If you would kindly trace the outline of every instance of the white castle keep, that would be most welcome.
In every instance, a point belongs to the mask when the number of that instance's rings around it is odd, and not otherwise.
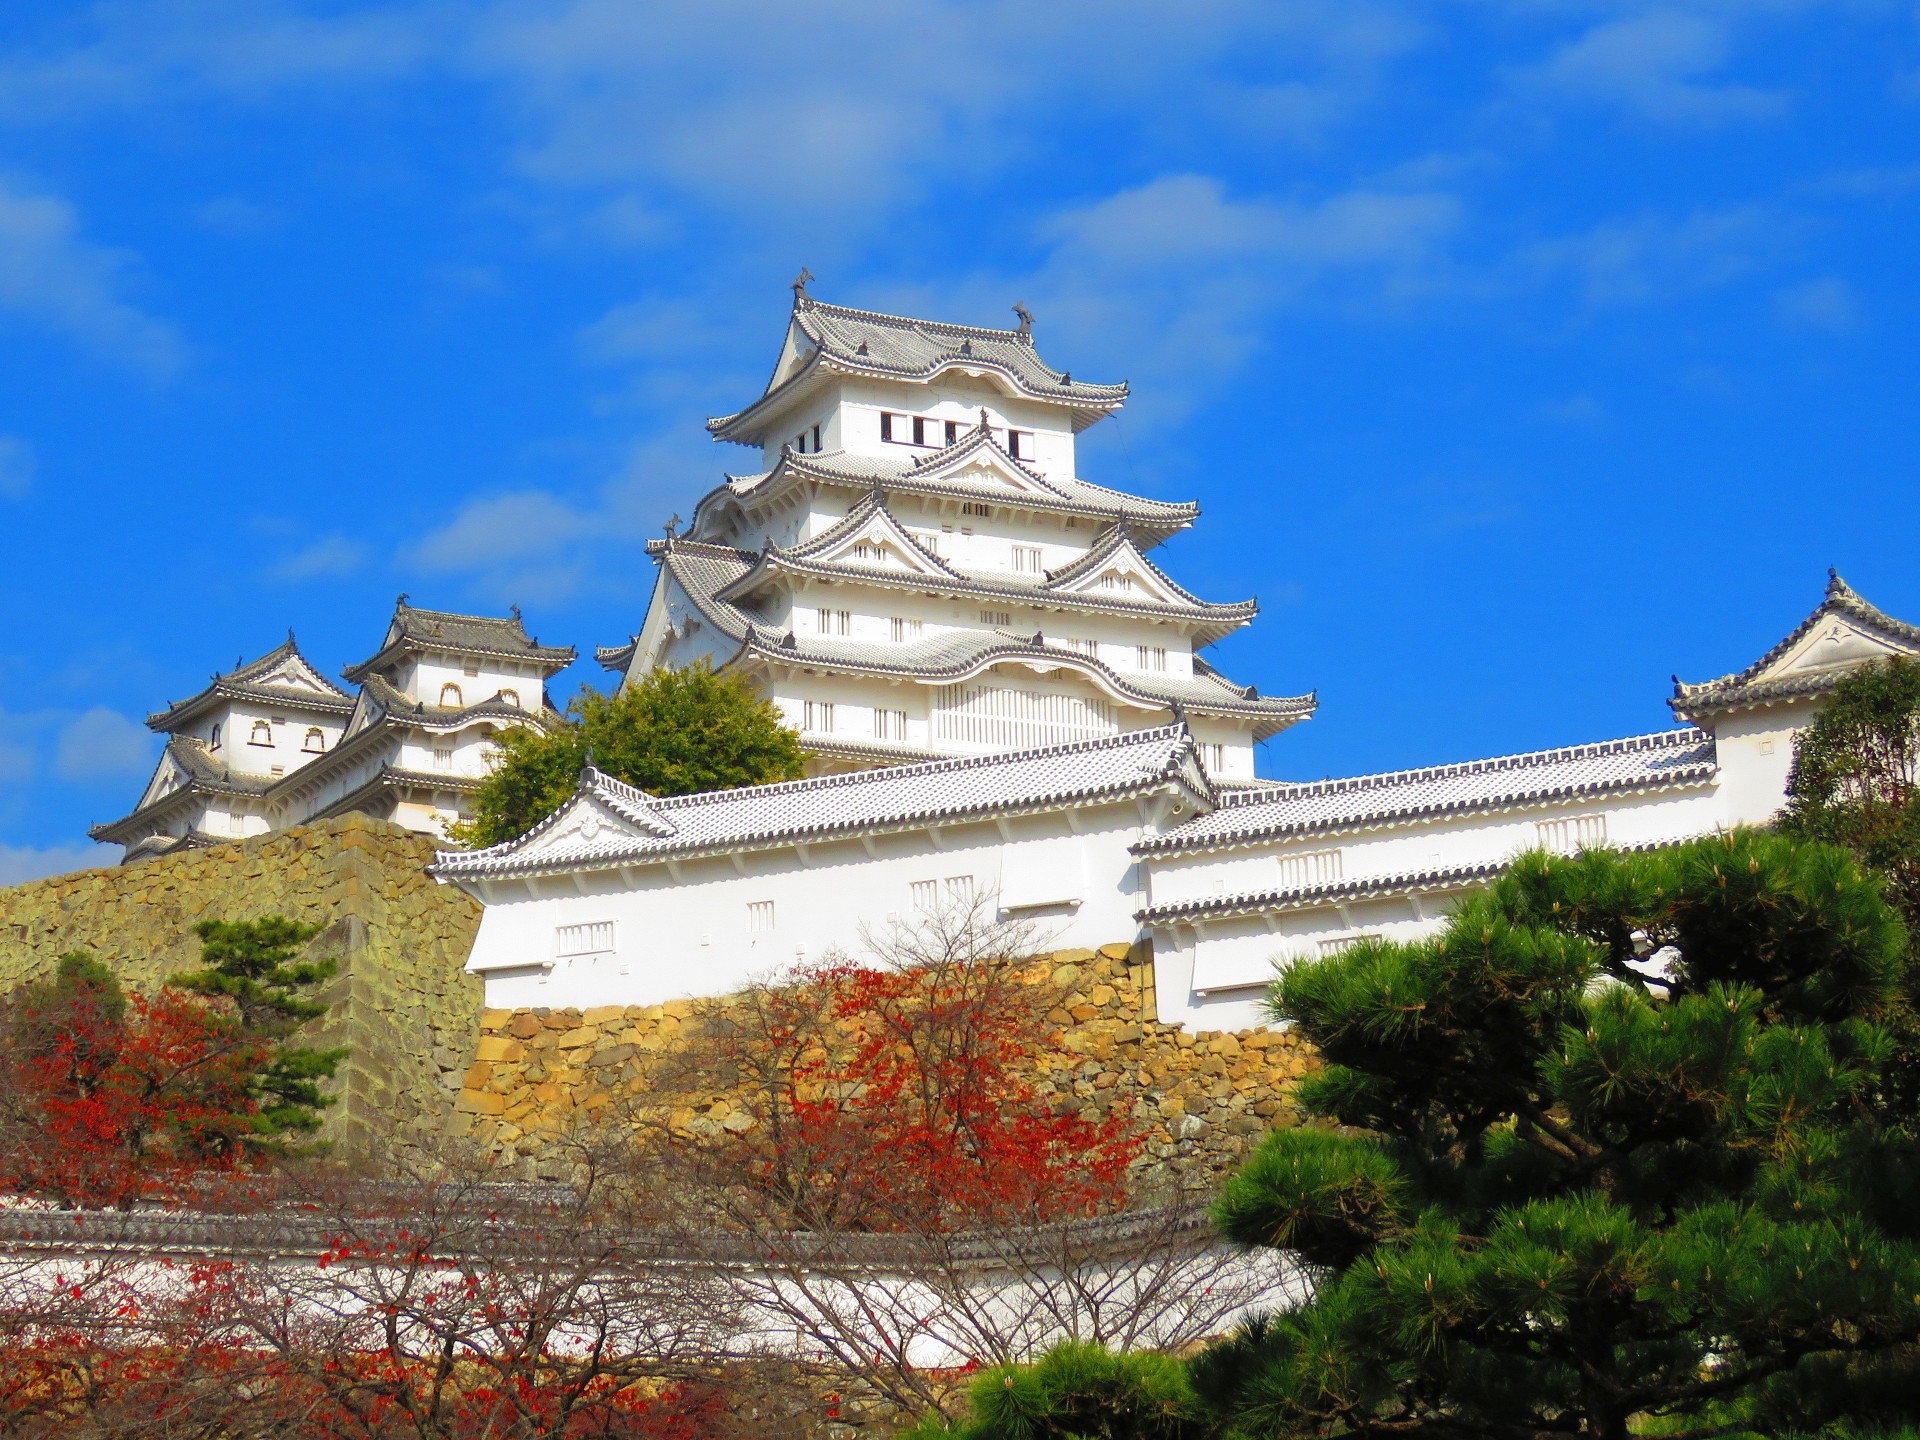
[[[761,447],[761,469],[707,493],[686,532],[650,547],[661,570],[643,629],[600,661],[628,678],[698,660],[746,674],[780,705],[816,757],[814,778],[749,789],[658,799],[589,769],[570,804],[522,838],[484,851],[443,853],[434,869],[487,905],[471,961],[493,1007],[639,1004],[724,991],[957,903],[980,903],[1066,947],[1151,940],[1159,1018],[1209,1029],[1255,1026],[1274,966],[1380,935],[1406,939],[1432,930],[1451,903],[1525,849],[1653,846],[1770,818],[1782,804],[1794,737],[1841,674],[1889,655],[1920,656],[1920,630],[1880,613],[1834,576],[1820,605],[1778,645],[1737,675],[1677,688],[1669,704],[1683,728],[1549,751],[1300,785],[1255,780],[1252,745],[1313,713],[1313,696],[1272,699],[1220,677],[1198,653],[1254,616],[1252,603],[1210,604],[1180,587],[1148,558],[1154,547],[1198,517],[1197,507],[1134,498],[1077,477],[1074,436],[1123,403],[1125,387],[1085,385],[1039,361],[1025,313],[1015,331],[934,324],[819,304],[798,283],[787,336],[765,394],[742,412],[708,422],[716,438]]]
[[[402,595],[377,652],[342,673],[357,695],[335,684],[301,654],[292,635],[272,652],[213,677],[207,688],[147,718],[149,727],[169,736],[158,766],[131,814],[89,831],[96,841],[122,844],[127,861],[259,834],[347,811],[363,811],[435,835],[459,817],[486,772],[495,733],[511,725],[548,725],[558,718],[544,690],[547,679],[576,658],[571,648],[543,646],[526,633],[518,611],[503,619],[413,608]]]
[[[649,545],[660,571],[644,626],[628,645],[598,651],[601,663],[627,677],[701,660],[749,675],[801,733],[817,774],[942,757],[977,756],[1109,737],[1185,719],[1211,779],[1227,785],[1254,781],[1254,744],[1313,714],[1313,696],[1268,698],[1219,674],[1201,652],[1255,617],[1254,602],[1212,603],[1187,592],[1152,561],[1152,550],[1193,523],[1199,507],[1132,496],[1079,478],[1075,438],[1124,403],[1126,386],[1084,383],[1040,360],[1024,309],[1017,330],[998,330],[918,321],[817,303],[798,282],[789,326],[765,393],[742,411],[707,422],[714,438],[757,449],[759,469],[726,480],[699,500],[685,533]]]

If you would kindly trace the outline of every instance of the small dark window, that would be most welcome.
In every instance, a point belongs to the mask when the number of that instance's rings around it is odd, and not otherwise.
[[[1033,457],[1032,445],[1033,433],[1009,429],[1008,434],[1008,452],[1013,458],[1026,460]]]
[[[821,430],[820,425],[816,424],[812,428],[811,434],[812,438],[812,448],[813,452],[817,453],[822,449]]]
[[[958,421],[949,420],[944,422],[944,438],[947,445],[953,445],[958,440],[960,426]]]
[[[927,422],[925,418],[917,416],[912,420],[912,443],[917,446],[924,446],[928,444],[927,437]]]
[[[881,423],[881,437],[884,442],[898,443],[894,426],[896,420],[902,418],[891,412],[882,412],[880,417]]]
[[[212,726],[209,742],[209,748],[216,751],[220,749],[222,737],[222,726],[217,723]]]

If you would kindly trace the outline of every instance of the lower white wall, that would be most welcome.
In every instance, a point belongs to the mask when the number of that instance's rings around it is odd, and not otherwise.
[[[1022,908],[1007,917],[1029,922],[1038,948],[1089,947],[1132,939],[1138,931],[1131,844],[1141,836],[1141,813],[1132,801],[1075,812],[1078,834],[1064,812],[1010,820],[1006,835],[993,822],[872,837],[873,853],[858,839],[599,872],[571,873],[524,882],[486,882],[485,910],[468,969],[483,974],[490,1008],[646,1005],[676,998],[719,995],[836,950],[858,958],[867,952],[866,938],[916,920],[914,884],[931,882],[940,905],[977,895]],[[611,924],[611,949],[595,954],[559,955],[559,926]],[[771,927],[755,928],[767,913],[749,908],[771,904]]]

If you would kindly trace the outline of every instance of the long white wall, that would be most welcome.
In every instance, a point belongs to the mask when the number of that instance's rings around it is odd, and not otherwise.
[[[865,932],[880,937],[896,924],[912,925],[925,905],[967,904],[978,895],[1008,918],[1030,922],[1038,948],[1093,946],[1133,938],[1141,898],[1129,846],[1143,834],[1141,809],[1131,802],[1074,811],[991,822],[717,857],[485,884],[486,908],[468,968],[485,976],[489,1007],[651,1004],[678,997],[717,995],[835,951],[858,957],[866,952]],[[599,932],[562,928],[608,926]]]

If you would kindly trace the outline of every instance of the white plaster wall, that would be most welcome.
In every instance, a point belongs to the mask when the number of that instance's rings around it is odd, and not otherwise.
[[[978,424],[983,406],[1003,445],[1008,427],[1033,433],[1033,459],[1023,461],[1044,474],[1074,475],[1075,455],[1071,422],[1065,408],[1006,394],[997,382],[950,371],[932,384],[870,380],[842,380],[800,405],[790,407],[772,420],[761,458],[765,470],[777,463],[781,448],[806,428],[811,445],[811,424],[822,424],[822,447],[869,455],[922,454],[928,450],[881,440],[880,413],[923,416],[937,422],[956,421],[964,431]]]
[[[303,750],[309,728],[321,729],[325,751],[331,751],[344,731],[345,718],[314,715],[289,705],[278,707],[247,701],[233,701],[201,722],[194,732],[210,743],[213,724],[221,726],[221,746],[210,755],[234,774],[271,777],[276,766],[287,775],[320,757]],[[272,742],[262,745],[251,742],[257,721],[266,721]]]
[[[1802,700],[1718,718],[1712,725],[1719,760],[1723,805],[1728,823],[1766,824],[1783,806],[1792,763],[1794,737],[1812,721],[1819,709],[1816,701]]]
[[[1016,901],[1076,890],[1082,903],[1023,911],[1041,946],[1089,946],[1132,939],[1138,930],[1130,844],[1142,831],[1132,802],[1079,812],[1085,833],[1073,833],[1063,813],[1012,821],[1010,841],[991,823],[945,830],[937,846],[923,832],[875,839],[876,856],[856,841],[742,854],[743,876],[728,857],[697,861],[631,867],[626,874],[568,874],[534,882],[534,897],[520,885],[489,886],[488,902],[468,968],[485,974],[488,1006],[648,1004],[679,997],[725,994],[749,980],[837,950],[863,954],[862,926],[877,934],[915,917],[913,882],[936,881],[944,898],[947,881],[961,880],[981,894]],[[615,949],[609,956],[557,960],[557,925],[612,921]],[[773,904],[774,927],[761,933],[750,930],[748,904],[769,901]]]

